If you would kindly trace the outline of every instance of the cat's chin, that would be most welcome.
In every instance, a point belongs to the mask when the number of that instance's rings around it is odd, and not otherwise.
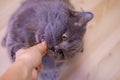
[[[63,61],[66,60],[66,59],[63,52],[61,50],[59,53],[51,50],[48,50],[47,54],[54,59],[59,61]]]
[[[60,53],[57,53],[51,50],[48,50],[47,55],[53,59],[54,59],[56,63],[60,63],[61,64],[66,62],[70,60],[74,57],[74,55],[68,56],[64,55],[65,53],[60,51]]]

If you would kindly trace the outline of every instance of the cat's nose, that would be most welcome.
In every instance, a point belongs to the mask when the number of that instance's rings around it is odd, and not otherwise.
[[[50,50],[55,51],[55,47],[51,47]]]

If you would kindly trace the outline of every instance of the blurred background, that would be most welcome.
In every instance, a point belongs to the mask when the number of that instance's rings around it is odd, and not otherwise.
[[[67,71],[63,73],[63,78],[62,76],[61,80],[120,80],[120,0],[70,0],[71,2],[74,6],[76,10],[80,11],[82,7],[85,11],[90,11],[94,13],[94,19],[89,23],[87,27],[87,31],[85,37],[85,48],[84,53],[83,53],[75,58],[71,63],[70,65],[71,67],[67,69]],[[8,21],[11,16],[14,12],[20,5],[24,0],[0,0],[0,41],[1,41],[5,33],[7,25],[8,25]],[[0,75],[2,75],[9,66],[11,63],[9,56],[6,51],[1,45],[0,47]]]

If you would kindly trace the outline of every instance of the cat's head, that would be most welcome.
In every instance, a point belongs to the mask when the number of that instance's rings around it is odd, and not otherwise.
[[[77,52],[78,54],[78,52],[83,50],[83,38],[86,31],[86,26],[89,21],[93,18],[93,14],[90,12],[83,12],[85,11],[79,12],[71,10],[61,9],[57,8],[55,11],[54,8],[52,13],[52,9],[48,14],[49,16],[47,17],[48,19],[49,20],[45,29],[44,35],[43,35],[47,43],[49,49],[48,54],[49,55],[56,59],[61,60],[67,59],[73,57]]]

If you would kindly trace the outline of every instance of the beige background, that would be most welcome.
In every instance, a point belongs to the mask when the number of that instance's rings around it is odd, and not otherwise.
[[[120,80],[120,23],[120,0],[71,0],[71,3],[75,5],[76,10],[80,10],[81,8],[81,7],[86,11],[91,11],[93,12],[95,16],[93,20],[88,24],[88,29],[85,38],[85,50],[83,54],[82,52],[82,55],[76,57],[74,61],[69,65],[71,66],[66,73],[62,74],[64,75],[64,79],[63,77],[62,80],[68,80],[66,79],[73,80]],[[0,0],[0,42],[4,35],[7,25],[9,19],[11,15],[17,8],[23,0]],[[7,69],[11,62],[10,63],[9,57],[6,52],[5,49],[0,46],[0,75]]]

